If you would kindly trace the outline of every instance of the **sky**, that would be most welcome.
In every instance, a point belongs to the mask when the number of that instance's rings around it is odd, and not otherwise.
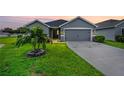
[[[43,22],[46,22],[54,20],[61,19],[70,20],[76,17],[77,16],[0,16],[0,29],[2,29],[6,27],[14,28],[14,29],[18,27],[20,27],[26,24],[27,24],[32,21],[36,19],[37,19]],[[124,16],[82,16],[80,17],[84,18],[89,21],[95,24],[96,23],[106,20],[111,19],[115,19],[119,20],[124,19]]]

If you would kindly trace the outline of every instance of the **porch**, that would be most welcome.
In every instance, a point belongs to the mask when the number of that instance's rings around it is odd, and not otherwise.
[[[49,31],[49,37],[53,39],[60,39],[61,33],[61,32],[60,28],[50,28]]]

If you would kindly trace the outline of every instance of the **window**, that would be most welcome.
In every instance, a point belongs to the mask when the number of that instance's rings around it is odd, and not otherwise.
[[[124,28],[122,28],[122,35],[124,35]]]

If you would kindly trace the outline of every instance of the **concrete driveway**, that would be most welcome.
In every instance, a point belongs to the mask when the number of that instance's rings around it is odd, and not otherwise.
[[[102,44],[93,42],[82,42],[71,41],[67,42],[68,47],[72,49],[73,51],[86,60],[92,65],[100,71],[103,72],[104,75],[113,76],[124,76],[124,49],[121,49],[117,48]]]

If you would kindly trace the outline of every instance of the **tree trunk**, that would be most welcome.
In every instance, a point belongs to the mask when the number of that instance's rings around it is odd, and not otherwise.
[[[38,43],[38,49],[40,49],[40,43]]]

